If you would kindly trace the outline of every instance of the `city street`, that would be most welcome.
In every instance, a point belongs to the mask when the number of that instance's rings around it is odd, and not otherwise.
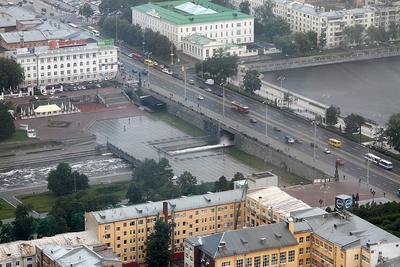
[[[268,138],[265,137],[265,121],[266,109],[265,105],[225,89],[225,118],[222,120],[231,120],[235,122],[239,128],[245,128],[246,134],[250,136],[260,136],[260,140],[266,141],[272,146],[273,143],[286,153],[292,155],[306,163],[316,167],[333,176],[335,161],[339,158],[346,161],[345,165],[339,167],[339,175],[342,180],[344,175],[349,178],[360,179],[367,181],[367,167],[363,155],[369,151],[366,148],[356,143],[342,138],[322,128],[316,127],[316,143],[318,146],[315,152],[315,162],[313,159],[313,149],[309,142],[313,142],[314,128],[309,122],[290,114],[271,107],[267,108],[268,126]],[[222,113],[222,98],[191,85],[187,84],[187,90],[186,95],[188,104],[202,112],[208,110],[221,115]],[[371,164],[369,167],[369,183],[387,192],[394,193],[400,187],[398,181],[400,177],[398,174],[400,167],[399,162],[393,162],[394,168],[394,172],[386,171]],[[154,69],[150,69],[150,77],[142,76],[143,80],[149,80],[152,89],[157,91],[157,87],[170,92],[169,97],[176,99],[184,97],[184,83]],[[120,59],[125,65],[127,73],[131,73],[132,67],[139,71],[146,66],[129,58],[125,55],[121,54]],[[234,100],[250,107],[250,112],[248,116],[235,111],[230,108],[230,102]],[[343,148],[339,149],[330,148],[331,154],[324,153],[323,148],[330,146],[325,142],[331,137],[342,140]],[[287,135],[291,136],[299,140],[303,141],[303,144],[296,144],[288,145],[284,143]],[[257,119],[259,123],[252,123],[248,120],[253,117]],[[196,98],[200,93],[205,99],[200,101]],[[274,126],[282,130],[279,132],[273,129]],[[130,51],[124,51],[127,55]]]

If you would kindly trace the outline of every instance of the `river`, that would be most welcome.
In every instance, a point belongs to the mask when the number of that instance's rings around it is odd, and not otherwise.
[[[328,105],[332,104],[340,107],[342,117],[352,113],[357,113],[382,125],[386,123],[391,114],[400,112],[400,57],[374,60],[354,62],[288,70],[284,71],[264,73],[264,80],[280,86],[280,82],[276,78],[283,75],[285,78],[283,82],[283,87],[292,91]]]

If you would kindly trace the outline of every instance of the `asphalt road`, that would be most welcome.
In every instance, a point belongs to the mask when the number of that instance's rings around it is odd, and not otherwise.
[[[268,125],[267,124],[268,133],[268,137],[264,140],[268,143],[275,142],[279,142],[286,154],[294,154],[298,158],[333,176],[334,170],[335,160],[339,158],[345,160],[345,165],[339,167],[339,174],[342,179],[344,175],[347,177],[353,177],[357,179],[367,180],[367,166],[363,156],[369,150],[359,144],[342,138],[320,127],[316,127],[316,142],[317,144],[315,161],[310,162],[309,158],[313,156],[313,149],[310,145],[314,137],[314,126],[309,122],[292,114],[268,106],[267,111]],[[266,125],[265,127],[266,106],[263,104],[225,89],[225,119],[233,120],[241,126],[246,127],[246,134],[250,136],[256,136],[265,135]],[[400,186],[400,175],[399,177],[400,163],[392,161],[394,165],[394,171],[387,171],[374,165],[370,164],[369,169],[369,182],[370,184],[387,192],[395,193]],[[209,110],[222,115],[222,98],[207,92],[197,87],[187,84],[187,100],[191,105],[200,110]],[[171,98],[185,96],[184,83],[154,69],[150,69],[150,75],[149,79],[150,83],[153,88],[158,87],[169,91]],[[125,69],[128,74],[133,75],[131,69],[141,70],[146,67],[139,62],[132,60],[122,53],[119,60],[125,63]],[[230,108],[230,102],[234,100],[238,101],[250,107],[250,112],[248,115],[239,113]],[[341,140],[343,145],[341,149],[336,149],[331,147],[326,143],[327,139],[332,137]],[[285,136],[291,136],[299,140],[303,141],[303,144],[297,144],[289,145],[285,144]],[[323,150],[326,146],[331,150],[332,154],[326,154]],[[250,123],[249,118],[256,118],[258,123]],[[205,99],[200,101],[196,98],[200,93]],[[272,128],[277,127],[282,130],[279,133]],[[143,79],[147,81],[148,77],[142,76]],[[122,51],[127,53],[130,51]]]

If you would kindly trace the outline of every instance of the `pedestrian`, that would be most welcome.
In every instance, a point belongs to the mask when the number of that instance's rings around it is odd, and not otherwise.
[[[344,174],[343,177],[344,181],[346,177],[345,176]]]
[[[384,199],[386,194],[384,191],[383,193]]]

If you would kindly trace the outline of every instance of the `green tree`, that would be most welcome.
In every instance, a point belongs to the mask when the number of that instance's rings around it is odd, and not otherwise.
[[[236,172],[234,175],[234,176],[230,182],[230,186],[229,189],[234,189],[234,182],[236,181],[245,180],[245,179],[244,175],[240,172]]]
[[[386,125],[387,127],[385,131],[386,136],[389,138],[389,142],[396,150],[400,151],[400,113],[396,113],[396,114],[391,115]]]
[[[250,14],[251,10],[250,12],[250,5],[249,1],[244,1],[239,4],[239,9],[242,13],[249,14]]]
[[[392,22],[390,22],[388,30],[388,34],[390,39],[395,40],[399,37],[399,27],[396,23]]]
[[[80,6],[79,10],[79,14],[83,16],[87,19],[90,17],[94,14],[94,10],[92,8],[89,3],[86,3],[81,6]]]
[[[0,243],[7,243],[15,240],[14,229],[12,224],[2,224],[0,228]]]
[[[317,48],[318,46],[318,34],[314,31],[309,31],[305,33],[305,35],[308,41],[309,47],[310,45],[310,50],[313,50]]]
[[[365,118],[360,115],[352,113],[344,118],[344,122],[346,126],[346,132],[349,133],[353,133],[359,131],[357,130],[361,131],[361,126],[364,122],[365,124]]]
[[[297,47],[298,52],[299,52],[303,55],[307,53],[311,50],[312,45],[310,41],[307,37],[305,33],[301,32],[296,32],[294,35],[294,40]]]
[[[225,176],[221,176],[218,180],[218,181],[215,182],[215,191],[218,192],[225,191],[230,189],[230,181],[229,183]]]
[[[0,58],[0,95],[2,91],[7,91],[10,89],[15,89],[23,82],[24,78],[24,72],[20,65],[13,60],[5,58]]]
[[[326,32],[324,31],[320,34],[319,38],[318,43],[319,48],[324,48],[326,44]]]
[[[0,131],[0,141],[8,138],[12,136],[15,132],[15,128],[14,119],[13,117],[8,111],[10,107],[9,106],[2,103],[0,103],[0,126],[1,124]]]
[[[68,227],[68,231],[82,231],[84,228],[84,203],[77,198],[73,195],[68,196],[59,197],[54,204],[49,214],[60,220],[64,219]]]
[[[283,99],[287,104],[287,108],[290,109],[290,106],[293,101],[293,97],[291,93],[289,92],[284,92],[284,99]]]
[[[60,217],[55,217],[51,215],[49,215],[44,218],[38,220],[36,230],[36,232],[39,238],[47,236],[53,236],[57,234],[63,233],[68,231],[68,227],[66,222],[64,218]]]
[[[326,124],[332,126],[332,125],[336,125],[338,121],[338,117],[340,114],[340,108],[332,105],[326,110]]]
[[[131,182],[128,188],[128,190],[126,194],[126,198],[128,198],[130,204],[137,204],[143,202],[142,195],[142,193],[139,187],[133,182]]]
[[[194,176],[189,172],[186,171],[178,177],[177,182],[178,185],[180,190],[181,195],[191,195],[196,194],[196,192],[197,178]]]
[[[368,28],[366,32],[367,32],[368,39],[369,43],[374,43],[381,42],[385,43],[386,42],[390,39],[390,36],[388,32],[382,27],[377,28],[377,27],[372,26]]]
[[[171,254],[169,248],[171,233],[171,226],[160,219],[155,222],[154,231],[150,234],[145,242],[146,262],[148,266],[157,267],[163,267],[168,266],[170,254]]]
[[[28,205],[20,204],[16,207],[15,214],[15,219],[12,224],[13,224],[14,234],[16,240],[28,240],[31,236],[33,233],[33,226],[34,220],[30,213],[32,210],[32,206]]]
[[[243,81],[245,89],[246,90],[252,93],[254,93],[254,91],[259,90],[261,87],[261,81],[259,78],[260,74],[258,71],[254,70],[248,70],[245,75],[243,79]]]
[[[47,179],[48,183],[48,189],[57,195],[60,196],[72,193],[75,189],[79,190],[83,190],[88,188],[88,177],[76,171],[72,172],[71,167],[66,163],[60,163],[55,170],[50,171]]]
[[[238,63],[238,57],[235,55],[225,55],[221,49],[213,55],[213,57],[206,59],[203,63],[203,71],[208,72],[213,79],[218,84],[224,83],[228,77],[235,75],[237,73]],[[196,73],[200,73],[202,69],[201,63],[196,63]]]
[[[277,48],[281,50],[283,55],[291,56],[292,55],[296,54],[297,50],[296,44],[292,36],[285,35],[287,36],[275,36],[273,41]]]
[[[349,44],[351,44],[360,45],[363,41],[364,37],[363,34],[365,29],[363,25],[358,24],[353,26],[348,26],[344,28],[343,32]]]

